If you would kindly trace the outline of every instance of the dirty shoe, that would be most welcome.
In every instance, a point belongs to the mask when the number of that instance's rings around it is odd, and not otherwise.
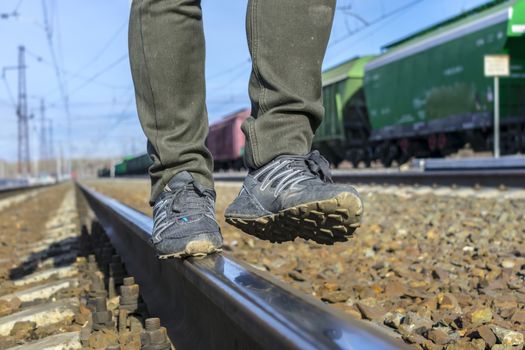
[[[152,236],[152,241],[157,251],[157,255],[161,259],[173,257],[203,256],[220,250],[222,243],[222,238],[219,227],[216,221],[214,208],[215,198],[215,191],[201,186],[195,181],[190,173],[184,171],[173,177],[157,200],[153,208],[154,224]]]
[[[346,241],[360,224],[363,208],[362,202],[357,192],[352,186],[344,184],[334,184],[331,179],[329,164],[316,150],[305,156],[280,156],[263,167],[249,173],[238,196],[225,212],[225,217],[227,222],[256,237],[274,242],[290,241],[298,237],[325,244],[332,244],[338,241]]]

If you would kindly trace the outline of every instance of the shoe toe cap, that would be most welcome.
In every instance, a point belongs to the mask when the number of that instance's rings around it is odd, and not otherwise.
[[[217,231],[212,233],[203,233],[184,237],[170,238],[164,238],[159,242],[154,244],[155,250],[160,257],[164,257],[193,256],[204,255],[212,253],[220,249],[223,243],[221,234]]]

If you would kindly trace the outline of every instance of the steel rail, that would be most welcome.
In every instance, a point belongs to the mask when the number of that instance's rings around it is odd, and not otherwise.
[[[429,171],[425,172],[421,171],[360,171],[334,170],[332,178],[335,182],[346,183],[369,184],[410,185],[432,186],[436,185],[441,186],[449,186],[453,185],[462,186],[471,186],[496,187],[503,186],[517,188],[525,188],[525,170],[511,169],[506,170],[487,170],[465,171]],[[233,182],[243,181],[246,174],[241,172],[239,173],[214,173],[214,181]]]
[[[42,188],[48,186],[52,186],[49,184],[44,185],[38,184],[36,185],[31,185],[13,186],[9,186],[0,188],[0,199],[1,199],[20,193],[31,190]]]
[[[19,185],[15,186],[12,186],[0,187],[0,194],[7,194],[5,193],[20,191],[35,188],[34,186],[30,185]]]
[[[268,274],[256,270],[224,254],[216,254],[203,258],[158,260],[149,241],[153,221],[147,216],[85,186],[79,185],[92,210],[105,230],[128,270],[141,285],[141,293],[150,312],[160,317],[177,349],[407,349],[406,345],[382,331],[334,310],[315,299],[279,282]]]

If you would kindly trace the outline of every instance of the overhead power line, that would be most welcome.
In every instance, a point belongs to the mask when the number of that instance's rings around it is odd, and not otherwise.
[[[222,71],[216,73],[207,78],[207,81],[213,80],[220,77],[230,74],[240,69],[244,68],[246,64],[250,64],[251,63],[251,59],[249,58],[239,63],[238,63],[233,66]]]
[[[19,13],[18,11],[20,7],[24,0],[19,0],[13,10],[9,12],[1,13],[0,14],[0,19],[8,19],[11,17],[15,17],[15,18],[19,17]]]
[[[71,91],[71,95],[89,85],[95,81],[96,79],[109,71],[128,58],[128,54],[126,53],[111,63],[110,64],[91,76],[87,78],[84,82],[75,88]]]
[[[243,69],[233,76],[226,82],[222,84],[218,87],[213,88],[213,90],[217,91],[221,91],[229,86],[230,86],[235,82],[246,75],[247,74],[246,69]]]
[[[111,63],[107,66],[102,69],[91,76],[87,77],[86,78],[84,82],[76,87],[70,91],[69,96],[70,97],[78,91],[95,82],[96,79],[109,71],[128,58],[128,54],[126,53]],[[58,102],[53,100],[52,104],[56,104]],[[127,89],[127,87],[122,87],[122,89]]]
[[[70,80],[75,79],[83,81],[82,83],[92,78],[83,75],[74,73],[68,70],[62,69],[62,73],[65,77],[70,76]],[[40,55],[27,49],[27,55],[33,58],[38,62],[45,64],[51,67],[54,67],[53,63],[45,59]],[[96,78],[92,83],[112,89],[128,89],[128,86],[116,85],[101,81],[98,82]],[[57,86],[56,90],[49,91],[49,93],[53,93],[55,91],[60,89]]]
[[[46,0],[42,0],[42,6],[45,32],[48,46],[50,52],[55,75],[57,80],[62,101],[67,120],[67,134],[68,144],[71,140],[71,116],[69,106],[69,99],[67,91],[67,87],[66,83],[63,78],[62,72],[57,58],[53,41],[53,32],[52,23],[50,20],[50,15],[48,11]]]
[[[361,36],[356,40],[351,43],[355,44],[359,42],[360,42],[381,31],[390,23],[397,17],[405,13],[413,7],[411,6],[412,7],[407,7],[400,11],[398,11],[393,15],[387,17],[389,18],[384,18],[384,19],[379,25],[375,26],[375,28],[371,30],[365,35]],[[333,50],[331,53],[332,57],[335,57],[345,51],[349,49],[345,46],[341,46],[338,50],[334,52]],[[423,0],[420,2],[425,1]]]
[[[12,107],[16,108],[16,103],[15,99],[7,79],[5,75],[5,68],[2,77],[2,79],[4,83],[4,85],[8,94],[9,99],[12,106]]]
[[[20,7],[24,1],[25,0],[19,0],[14,9],[12,12],[15,16],[18,15]]]
[[[337,45],[340,43],[345,41],[356,34],[366,29],[387,19],[407,10],[426,0],[414,0],[389,12],[388,12],[373,20],[368,22],[365,20],[361,18],[361,21],[367,22],[364,26],[355,30],[351,31],[346,35],[334,40],[329,44],[329,48]],[[358,16],[354,12],[350,13],[353,17]]]
[[[80,68],[75,71],[75,72],[71,74],[74,78],[75,77],[77,76],[87,68],[89,67],[100,59],[105,52],[110,48],[112,44],[118,37],[123,30],[127,27],[128,21],[129,20],[125,20],[122,24],[117,30],[104,45],[91,59]]]

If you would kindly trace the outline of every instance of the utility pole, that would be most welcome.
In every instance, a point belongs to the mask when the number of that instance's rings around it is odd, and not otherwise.
[[[499,158],[500,156],[500,99],[499,76],[495,76],[494,79],[494,149],[493,153],[495,158]]]
[[[47,119],[48,123],[48,148],[47,146],[48,157],[50,160],[54,158],[55,157],[54,153],[54,149],[53,130],[53,120],[51,119]]]
[[[40,130],[40,171],[46,171],[46,167],[45,162],[49,159],[48,150],[47,131],[45,113],[45,104],[44,99],[41,99],[40,108],[41,123]]]
[[[29,117],[28,113],[27,100],[26,72],[25,57],[25,46],[19,46],[18,57],[18,103],[17,107],[18,125],[18,171],[20,175],[27,177],[31,174],[29,138],[29,128],[28,123]]]

